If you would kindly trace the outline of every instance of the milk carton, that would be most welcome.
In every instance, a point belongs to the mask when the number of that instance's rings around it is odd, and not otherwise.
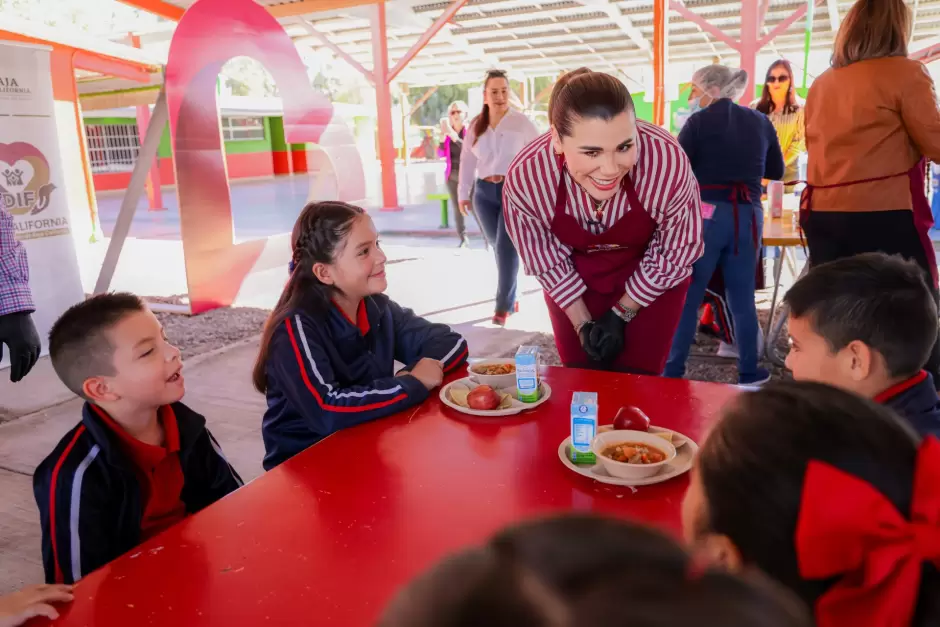
[[[520,346],[515,357],[517,392],[518,400],[524,402],[537,402],[540,397],[540,382],[539,369],[540,365],[539,348],[535,346]]]
[[[572,462],[582,464],[592,464],[596,462],[595,454],[590,450],[597,431],[598,415],[597,392],[575,392],[572,397],[571,410],[571,445],[569,449],[570,458]]]

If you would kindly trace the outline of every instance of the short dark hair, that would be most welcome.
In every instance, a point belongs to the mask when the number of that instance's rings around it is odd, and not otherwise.
[[[871,484],[906,517],[910,515],[918,441],[916,433],[890,409],[871,400],[820,383],[786,381],[767,384],[758,391],[741,394],[726,405],[701,448],[697,463],[707,506],[699,531],[725,535],[735,544],[747,564],[755,566],[793,590],[811,606],[836,580],[805,580],[800,576],[795,541],[806,471],[810,461],[821,461]],[[934,567],[925,566],[914,625],[936,625],[940,617],[940,578]]]
[[[626,86],[619,79],[605,73],[592,71],[587,68],[580,68],[562,75],[553,87],[548,104],[548,114],[550,122],[561,137],[571,137],[573,123],[577,120],[587,118],[609,121],[623,112],[635,112],[633,100]]]
[[[114,349],[104,333],[130,314],[143,311],[146,307],[142,300],[134,294],[121,292],[96,295],[73,306],[61,315],[52,328],[49,335],[49,350],[53,367],[60,380],[74,393],[84,398],[83,385],[88,378],[96,376],[107,376],[115,374],[113,362]]]
[[[575,625],[606,627],[640,624],[650,627],[693,624],[709,627],[797,627],[811,624],[807,612],[793,596],[754,571],[736,575],[708,570],[699,573],[692,569],[689,556],[675,541],[652,529],[623,521],[594,516],[574,515],[527,522],[499,533],[486,544],[450,557],[406,587],[385,612],[380,627],[567,627]]]
[[[861,341],[882,355],[891,377],[914,376],[926,363],[938,334],[938,315],[936,302],[926,283],[925,272],[915,263],[881,253],[864,253],[815,266],[788,291],[785,298],[793,317],[808,318],[813,330],[824,338],[834,352],[843,349],[852,341]]]

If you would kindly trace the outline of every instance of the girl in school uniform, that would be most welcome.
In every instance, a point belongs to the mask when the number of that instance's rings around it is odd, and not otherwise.
[[[394,414],[421,403],[446,375],[465,363],[469,350],[464,339],[445,325],[430,323],[382,294],[387,287],[385,268],[386,257],[379,244],[374,224],[361,208],[338,202],[309,203],[302,211],[292,231],[293,258],[290,278],[265,326],[253,376],[254,387],[266,395],[268,408],[263,419],[262,432],[266,450],[263,466],[269,470],[335,431]],[[396,374],[395,362],[406,364]]]
[[[817,627],[917,627],[940,624],[940,443],[932,435],[922,441],[893,411],[861,397],[817,383],[780,382],[731,400],[699,451],[683,507],[683,526],[687,540],[701,561],[733,570],[755,566],[796,592],[814,611]]]

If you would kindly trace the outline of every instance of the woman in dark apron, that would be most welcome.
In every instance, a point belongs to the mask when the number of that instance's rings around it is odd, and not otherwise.
[[[940,160],[940,118],[932,79],[922,64],[907,58],[907,42],[910,36],[911,11],[902,0],[859,0],[845,16],[837,37],[832,58],[832,67],[817,78],[808,94],[805,111],[808,158],[807,186],[801,198],[800,219],[813,265],[866,252],[894,253],[917,262],[923,269],[926,281],[937,294],[937,266],[933,246],[927,234],[934,220],[925,194],[926,159]],[[936,344],[926,368],[933,375],[935,385],[940,385],[940,351]]]
[[[508,231],[519,252],[527,273],[537,277],[544,290],[560,357],[565,366],[655,374],[661,373],[684,302],[693,263],[702,253],[702,229],[697,186],[686,157],[677,142],[666,130],[636,119],[632,99],[624,84],[614,77],[582,68],[563,76],[554,87],[548,110],[553,129],[524,148],[510,168],[504,190],[504,211]]]

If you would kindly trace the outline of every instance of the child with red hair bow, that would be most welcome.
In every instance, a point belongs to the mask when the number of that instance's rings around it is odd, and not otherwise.
[[[917,627],[940,624],[940,441],[931,436],[921,442],[909,426],[888,409],[864,398],[818,383],[774,383],[756,392],[743,394],[728,404],[700,450],[682,512],[686,538],[702,559],[734,570],[746,565],[758,567],[792,589],[813,608],[818,627]]]

